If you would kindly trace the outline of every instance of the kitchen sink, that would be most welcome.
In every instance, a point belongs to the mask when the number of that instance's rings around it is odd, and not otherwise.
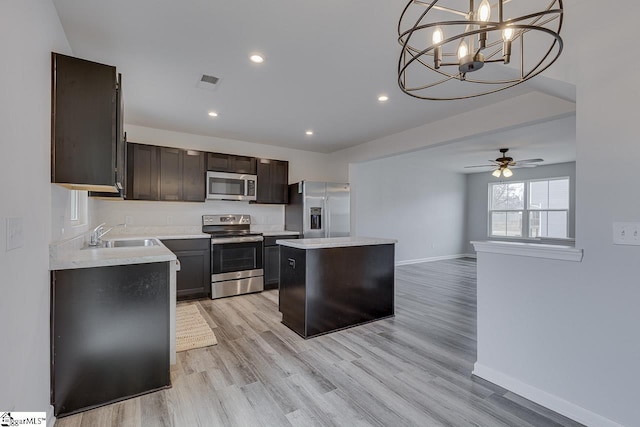
[[[114,248],[137,247],[145,247],[158,246],[159,244],[158,239],[125,239],[121,240],[109,240],[103,241],[100,245],[96,246],[86,246],[85,249],[98,248]]]
[[[158,246],[159,244],[156,239],[138,239],[134,240],[112,240],[104,241],[104,248],[129,247],[139,247]]]

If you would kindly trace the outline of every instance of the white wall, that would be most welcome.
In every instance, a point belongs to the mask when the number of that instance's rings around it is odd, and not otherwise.
[[[528,168],[515,169],[512,178],[495,178],[488,172],[470,174],[466,176],[467,193],[466,198],[466,253],[475,253],[473,246],[468,242],[473,241],[484,240],[488,239],[488,186],[489,182],[505,181],[503,182],[560,177],[570,177],[570,191],[569,224],[568,229],[569,237],[575,236],[575,204],[576,166],[575,162],[571,162]],[[492,237],[491,240],[518,241],[512,238],[503,239]],[[558,244],[567,245],[572,243],[560,240],[554,242]],[[541,238],[541,243],[554,243],[551,239],[547,240]]]
[[[533,394],[547,398],[559,408],[566,407],[578,412],[584,422],[590,425],[640,426],[639,384],[640,338],[640,246],[616,246],[612,244],[612,222],[617,221],[640,221],[640,169],[637,164],[640,157],[637,128],[640,87],[633,78],[615,78],[616,68],[607,60],[594,60],[594,52],[623,52],[635,37],[637,2],[628,0],[606,3],[606,14],[616,19],[602,20],[602,2],[590,1],[575,2],[572,12],[581,18],[577,96],[576,247],[585,249],[582,264],[480,253],[478,273],[478,363],[534,389]],[[640,68],[640,56],[627,55],[623,69],[632,70]],[[495,270],[507,265],[512,281],[495,281]]]
[[[401,263],[418,262],[425,259],[463,254],[465,247],[465,176],[458,173],[446,172],[432,166],[424,167],[429,154],[428,149],[419,152],[351,165],[350,172],[350,180],[352,184],[352,229],[354,235],[391,238],[399,240],[396,246],[396,262]]]
[[[50,124],[51,50],[69,54],[70,50],[54,7],[50,0],[3,0],[0,4],[0,51],[3,55],[0,73],[0,139],[2,153],[0,169],[0,243],[0,277],[2,293],[0,300],[0,334],[4,348],[0,353],[0,406],[1,410],[47,411],[49,406],[49,271],[48,247],[50,236]],[[23,217],[24,245],[20,248],[6,252],[5,220],[9,217]]]

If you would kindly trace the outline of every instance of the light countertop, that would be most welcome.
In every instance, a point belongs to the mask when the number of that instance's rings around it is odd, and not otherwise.
[[[138,247],[94,248],[83,249],[77,246],[60,250],[54,249],[50,250],[50,270],[61,270],[98,267],[159,262],[167,262],[174,261],[178,258],[172,252],[159,242],[158,246]]]
[[[87,235],[81,235],[65,241],[52,243],[50,247],[50,270],[59,270],[119,265],[172,261],[176,260],[176,256],[161,243],[157,246],[142,247],[95,248],[83,249]],[[132,227],[118,227],[106,235],[103,240],[152,238],[160,240],[191,239],[208,239],[212,236],[201,231],[201,226],[134,226]],[[299,232],[282,230],[261,230],[257,229],[256,232],[262,232],[264,236],[274,236],[299,235]]]
[[[322,238],[294,239],[288,240],[284,239],[278,240],[275,243],[285,246],[301,249],[319,249],[341,247],[360,246],[396,244],[398,240],[392,239],[366,237],[340,237],[336,238]]]

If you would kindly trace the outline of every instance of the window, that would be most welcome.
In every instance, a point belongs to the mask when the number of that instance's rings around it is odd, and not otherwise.
[[[71,191],[70,192],[70,221],[78,221],[78,213],[79,209],[78,196],[78,191],[74,190],[73,190]]]
[[[88,212],[88,192],[86,191],[71,190],[69,197],[69,220],[72,226],[81,226],[87,224]]]
[[[569,202],[569,177],[515,182],[489,183],[489,236],[496,237],[529,238],[568,238]]]

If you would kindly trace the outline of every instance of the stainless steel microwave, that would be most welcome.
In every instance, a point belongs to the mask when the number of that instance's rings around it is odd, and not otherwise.
[[[257,175],[228,173],[207,171],[207,183],[206,187],[207,195],[207,199],[224,200],[234,200],[247,201],[256,200],[257,182]]]

